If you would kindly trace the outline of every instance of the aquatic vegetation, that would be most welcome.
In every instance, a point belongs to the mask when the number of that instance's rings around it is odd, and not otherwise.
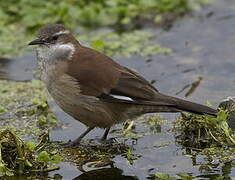
[[[153,19],[157,16],[162,15],[164,18],[164,13],[174,14],[179,13],[183,13],[195,8],[197,4],[199,6],[210,3],[211,0],[199,0],[201,1],[193,0],[157,0],[159,1],[151,0],[138,0],[134,1],[124,0],[101,0],[93,2],[93,1],[82,0],[78,1],[73,0],[71,1],[60,1],[52,0],[48,1],[44,0],[40,1],[22,0],[14,0],[0,3],[1,9],[1,24],[9,24],[13,23],[18,24],[22,24],[28,30],[32,30],[46,24],[53,22],[60,22],[66,25],[76,27],[77,22],[85,27],[93,27],[118,24],[130,24],[141,18],[146,19]]]
[[[92,48],[96,49],[110,56],[126,56],[128,57],[134,54],[136,54],[144,56],[156,54],[162,54],[167,55],[172,53],[174,51],[171,49],[166,47],[162,47],[161,45],[157,43],[157,39],[156,34],[150,31],[135,30],[135,31],[123,33],[121,34],[116,33],[110,29],[95,31],[94,31],[84,34],[78,34],[77,37],[80,41],[85,43],[85,42],[89,42]],[[155,41],[152,40],[155,39]]]
[[[108,0],[110,1],[102,0],[96,1],[78,0],[80,1],[73,0],[69,1],[43,0],[39,1],[25,0],[13,0],[9,1],[1,1],[0,4],[0,51],[1,55],[10,56],[24,52],[27,46],[27,42],[29,42],[35,34],[35,30],[46,24],[53,23],[61,23],[73,30],[77,29],[78,26],[82,30],[93,30],[102,27],[110,27],[116,30],[130,30],[137,29],[147,23],[164,24],[164,21],[168,23],[181,15],[194,9],[198,9],[205,4],[209,4],[211,0],[157,0],[159,1],[151,0],[138,0],[134,1],[124,0]],[[155,51],[161,47],[155,46],[147,48],[149,52],[151,50]],[[133,47],[130,51],[137,52],[136,47]],[[94,45],[101,44],[98,42],[93,42]],[[117,51],[116,47],[115,49],[110,49],[113,51]],[[142,48],[146,46],[143,44]],[[97,36],[93,34],[92,36]]]
[[[125,122],[123,128],[121,129],[112,130],[114,131],[112,132],[119,136],[123,141],[124,142],[130,139],[135,140],[137,140],[142,137],[148,135],[159,133],[161,132],[161,125],[164,125],[162,124],[167,123],[167,120],[163,119],[161,116],[157,115],[149,115],[145,116],[142,116],[133,121],[129,120]],[[139,122],[137,123],[143,123],[143,128],[145,128],[141,131],[136,130],[135,127],[135,123]]]
[[[90,167],[96,168],[99,167],[104,167],[108,165],[112,166],[113,163],[112,158],[115,156],[119,155],[126,154],[128,148],[129,147],[122,143],[112,142],[105,144],[106,143],[100,144],[92,140],[90,141],[83,141],[82,145],[77,148],[69,148],[61,149],[59,153],[63,158],[66,161],[72,162],[76,164],[79,168],[79,169],[83,171],[82,167],[85,163],[86,164]]]
[[[235,145],[235,138],[233,133],[227,122],[228,116],[228,111],[220,109],[220,110],[217,117],[205,115],[201,116],[192,114],[182,114],[178,119],[175,126],[180,133],[177,137],[176,137],[179,142],[184,144],[184,146],[191,147],[201,148],[225,145],[226,146]]]
[[[42,150],[44,142],[39,142],[38,144],[31,142],[26,143],[19,138],[13,131],[7,129],[0,132],[0,177],[7,176],[12,176],[18,174],[30,174],[31,177],[34,174],[56,170],[59,168],[53,165],[60,163],[62,159],[58,154],[54,153],[55,154]]]
[[[130,165],[133,165],[135,161],[141,157],[141,155],[135,152],[133,140],[137,140],[143,136],[146,135],[157,133],[157,131],[155,131],[155,127],[159,128],[159,125],[166,122],[161,117],[156,115],[149,116],[141,117],[136,121],[144,123],[144,131],[140,132],[135,130],[135,125],[134,121],[127,121],[124,125],[123,129],[115,129],[110,132],[121,137],[118,137],[118,139],[115,139],[110,142],[104,143],[99,143],[95,140],[83,140],[82,145],[77,148],[68,148],[60,150],[60,154],[66,161],[73,162],[81,169],[84,164],[88,164],[89,167],[102,167],[113,164],[112,158],[120,154]],[[127,141],[129,140],[133,142],[129,144]],[[160,144],[159,142],[159,146],[161,146]]]
[[[184,180],[191,180],[197,178],[195,177],[194,177],[188,174],[184,173],[179,173],[175,176],[172,176],[168,174],[162,173],[156,173],[155,176],[155,180],[175,180],[179,179]]]
[[[174,131],[176,131],[176,142],[181,145],[182,145],[186,152],[186,154],[191,155],[195,160],[198,156],[204,159],[204,163],[200,165],[200,169],[210,169],[214,166],[218,166],[218,162],[223,163],[233,162],[235,155],[234,147],[235,143],[235,136],[233,131],[229,125],[229,121],[234,119],[234,111],[235,113],[234,104],[234,99],[229,98],[220,104],[219,112],[217,117],[209,116],[204,116],[188,114],[182,114],[177,120],[175,126]]]
[[[126,153],[125,156],[129,164],[132,165],[134,164],[134,160],[136,160],[140,157],[142,156],[135,153],[133,148],[129,148]]]
[[[49,107],[47,99],[47,94],[41,81],[37,80],[33,80],[30,82],[20,82],[0,81],[0,100],[1,98],[0,117],[1,121],[0,122],[1,127],[4,128],[8,127],[16,130],[17,134],[27,138],[32,137],[36,137],[41,134],[51,129],[59,126],[59,123]]]

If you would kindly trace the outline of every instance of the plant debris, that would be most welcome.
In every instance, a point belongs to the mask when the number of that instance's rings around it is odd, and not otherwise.
[[[176,140],[181,144],[182,144],[187,147],[202,148],[207,148],[217,146],[234,146],[235,144],[235,137],[231,129],[228,124],[227,120],[229,116],[228,110],[226,110],[220,109],[217,117],[206,115],[199,115],[182,113],[181,116],[177,120],[175,127],[180,133],[180,134],[176,136]]]
[[[42,141],[38,144],[31,142],[26,143],[21,140],[13,131],[7,129],[0,132],[0,177],[7,176],[11,176],[19,174],[28,174],[32,175],[32,173],[40,173],[52,171],[60,169],[57,167],[53,165],[61,162],[61,157],[55,153],[51,153],[46,151],[42,149],[44,143]]]
[[[48,103],[46,90],[43,85],[41,81],[37,80],[33,80],[29,82],[16,82],[1,80],[0,83],[0,99],[1,103],[0,108],[0,127],[8,128],[13,129],[23,138],[35,138],[39,135],[44,133],[51,129],[58,127],[60,124],[51,110]]]
[[[82,172],[83,171],[84,171],[82,166],[88,163],[88,166],[93,168],[102,167],[109,165],[112,166],[113,163],[112,158],[117,155],[120,155],[125,154],[128,150],[128,146],[122,143],[116,142],[114,141],[106,143],[97,143],[96,140],[91,140],[89,141],[83,141],[82,145],[81,145],[77,148],[69,148],[61,149],[60,154],[64,159],[66,161],[72,162],[76,164]]]

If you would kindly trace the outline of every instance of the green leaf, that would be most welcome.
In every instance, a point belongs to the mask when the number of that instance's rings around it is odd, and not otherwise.
[[[7,109],[0,105],[0,113],[3,113],[7,111]]]
[[[5,176],[13,176],[14,175],[14,171],[6,167],[5,163],[1,162],[0,163],[0,177]]]
[[[156,172],[155,177],[156,175],[155,180],[176,180],[176,178],[167,174],[161,173],[157,173]]]
[[[182,180],[191,180],[195,178],[196,177],[193,177],[190,175],[186,173],[178,173],[177,176],[181,177]]]
[[[51,159],[49,155],[46,151],[44,151],[40,152],[40,153],[37,157],[37,159],[36,157],[37,161],[42,162],[47,162],[51,161]]]
[[[36,147],[36,143],[32,142],[28,142],[26,145],[26,146],[29,150],[34,151]]]
[[[164,20],[163,19],[162,15],[157,15],[156,17],[155,15],[154,22],[156,23],[160,23]]]
[[[57,155],[53,155],[51,158],[51,162],[55,164],[58,164],[62,162],[62,157],[61,156],[56,154]]]
[[[126,17],[122,19],[121,22],[123,24],[127,24],[131,23],[131,18],[127,17]]]
[[[25,161],[25,166],[32,167],[33,166],[31,162],[28,160]]]
[[[104,41],[100,40],[95,40],[94,42],[93,40],[91,46],[96,49],[99,50],[103,51],[105,46]]]

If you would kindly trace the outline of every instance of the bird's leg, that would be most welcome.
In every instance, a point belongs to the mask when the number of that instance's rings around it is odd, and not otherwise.
[[[107,127],[101,139],[101,141],[105,141],[107,138],[108,134],[110,130],[110,126],[108,129]]]
[[[80,144],[80,142],[84,136],[85,137],[92,129],[93,131],[94,127],[88,127],[90,128],[86,128],[88,129],[83,133],[76,139],[74,141],[70,142],[63,147],[75,147]]]

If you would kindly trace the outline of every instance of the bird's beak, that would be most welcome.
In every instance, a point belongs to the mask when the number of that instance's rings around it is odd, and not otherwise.
[[[44,44],[44,41],[41,39],[36,39],[27,44],[30,45],[37,45]]]

